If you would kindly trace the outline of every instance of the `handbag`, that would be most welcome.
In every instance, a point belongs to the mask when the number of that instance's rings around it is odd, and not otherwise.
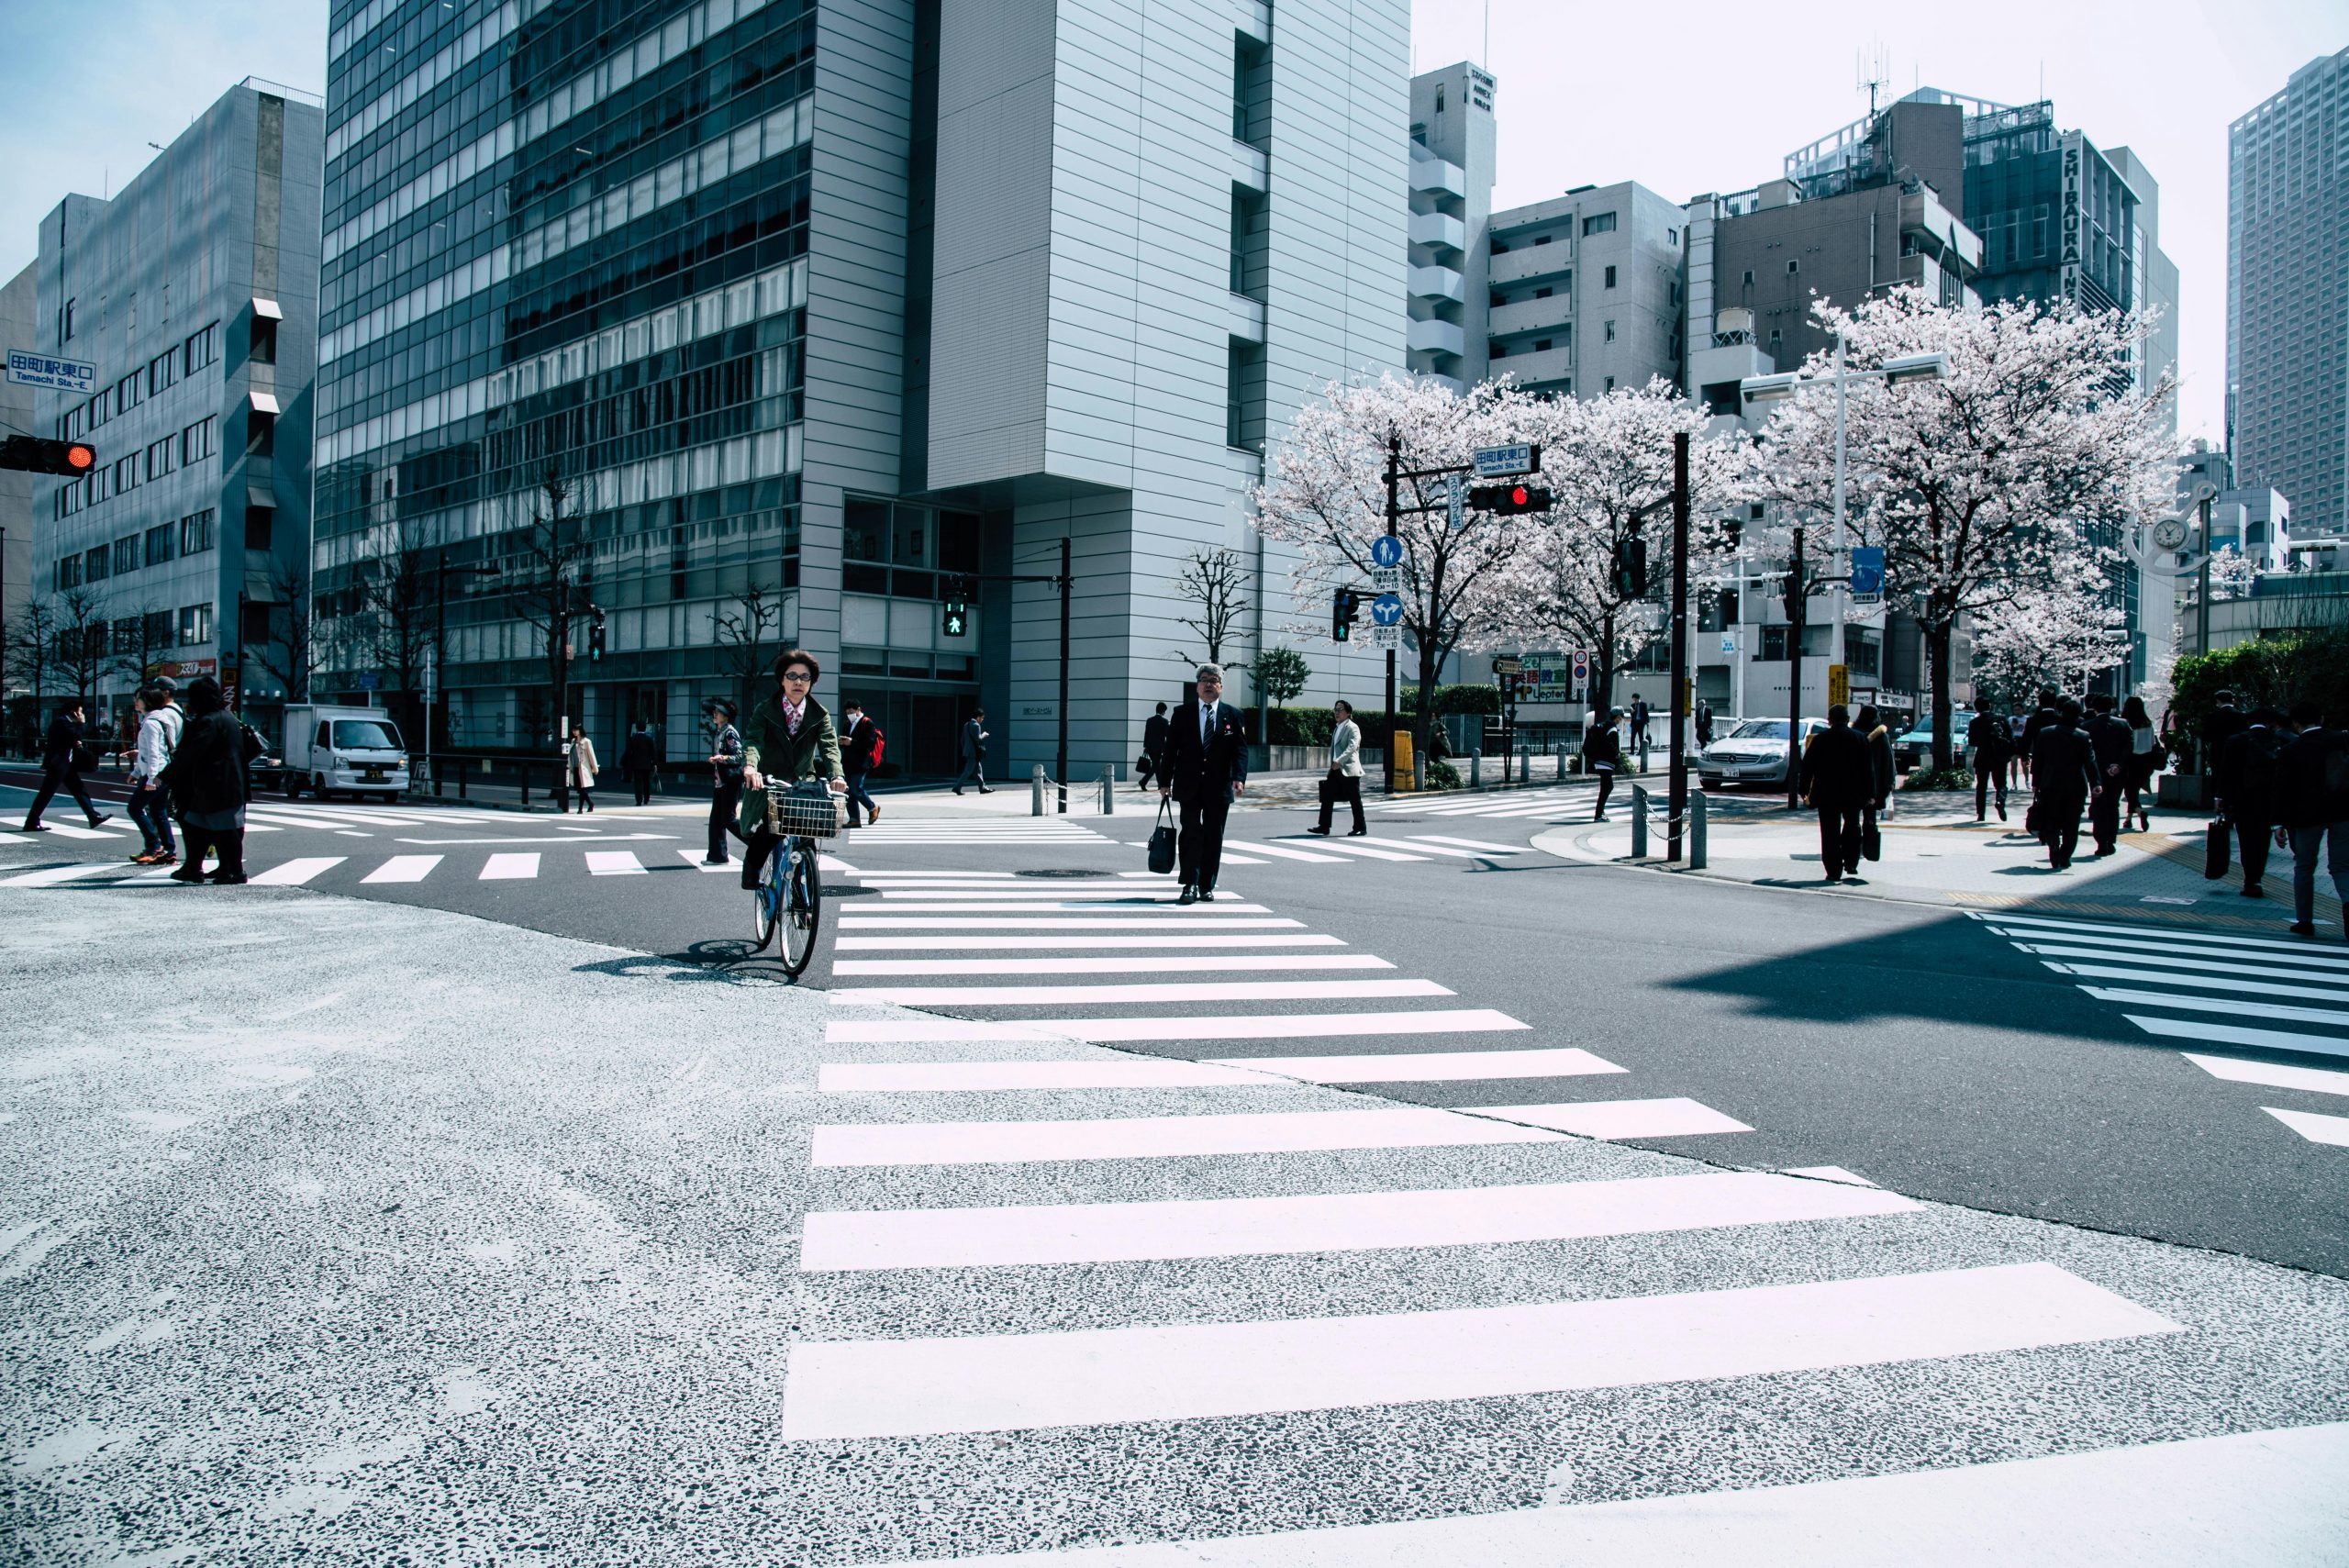
[[[2231,855],[2231,826],[2221,813],[2214,817],[2206,830],[2205,876],[2207,880],[2219,880],[2227,875]]]
[[[1864,825],[1862,843],[1862,854],[1866,861],[1876,862],[1881,859],[1881,837],[1879,828],[1876,821],[1870,820]]]
[[[1148,842],[1148,868],[1154,874],[1170,874],[1175,868],[1177,857],[1177,838],[1171,801],[1163,798],[1158,821]]]

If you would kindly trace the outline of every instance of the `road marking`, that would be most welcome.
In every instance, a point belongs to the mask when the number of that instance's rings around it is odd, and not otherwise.
[[[1345,854],[1386,861],[1410,862],[1426,860],[1424,855],[1377,848],[1365,844],[1351,842],[1334,838],[1316,840],[1324,843],[1327,849]]]
[[[1440,843],[1507,854],[1531,853],[1528,846],[1510,846],[1452,837],[1422,835],[1407,835],[1408,840],[1431,844]]]
[[[346,856],[306,857],[290,860],[266,871],[251,875],[249,880],[255,884],[282,885],[299,885],[306,884],[327,870],[344,862]]]
[[[1397,840],[1371,836],[1353,848],[1361,849],[1373,845],[1388,846],[1426,855],[1477,860],[1491,858],[1489,851],[1467,850],[1428,841]]]
[[[1038,959],[896,960],[834,961],[833,975],[898,975],[919,976],[1174,973],[1193,973],[1225,971],[1385,970],[1396,967],[1387,960],[1368,954],[1230,955],[1207,958],[1193,956],[1071,957]]]
[[[2210,1044],[2232,1044],[2321,1055],[2349,1057],[2349,1039],[2237,1027],[2193,1020],[2176,1020],[2135,1015],[2124,1015],[2132,1023],[2149,1033],[2165,1038],[2194,1040]]]
[[[2252,1002],[2237,997],[2199,997],[2159,993],[2083,985],[2080,989],[2099,1000],[2152,1006],[2183,1011],[2213,1012],[2228,1015],[2349,1028],[2349,1011]]]
[[[1526,1029],[1531,1027],[1496,1010],[1463,1008],[1402,1012],[1034,1019],[1000,1023],[943,1018],[903,1018],[828,1021],[826,1044],[938,1042],[1001,1040],[1045,1040],[1071,1039],[1103,1043],[1247,1039],[1319,1038],[1382,1035],[1426,1035]]]
[[[120,869],[116,862],[104,862],[58,867],[18,873],[0,879],[0,885],[38,886],[51,886],[101,872]]]
[[[647,871],[632,851],[587,851],[584,856],[587,871],[595,876],[646,874]]]
[[[2349,1095],[2349,1073],[2182,1052],[2184,1059],[2217,1077],[2230,1081],[2304,1090],[2315,1093]]]
[[[739,869],[731,861],[713,864],[707,862],[704,854],[688,850],[679,849],[676,853],[684,862],[700,872],[721,873]]]
[[[1303,851],[1271,843],[1252,841],[1251,848],[1260,852],[1286,860],[1329,863],[1342,863],[1347,857]]]
[[[375,870],[362,879],[363,884],[399,884],[422,882],[444,858],[438,855],[404,855],[390,858]]]
[[[1795,1180],[1765,1173],[1727,1173],[1568,1183],[1318,1195],[807,1213],[798,1258],[803,1272],[1055,1265],[1518,1243],[1867,1217],[1916,1210],[1920,1206],[1878,1189]]]
[[[1179,890],[1170,886],[1162,891],[1121,881],[1080,881],[1073,880],[1014,886],[996,884],[927,884],[919,886],[883,885],[875,889],[885,900],[984,901],[1010,899],[1042,902],[1062,901],[1079,903],[1173,903]],[[1237,893],[1226,893],[1225,897],[1240,897]]]
[[[935,914],[963,913],[984,914],[1054,913],[1082,913],[1092,909],[1105,917],[1149,911],[1162,918],[1191,921],[1230,914],[1264,915],[1271,912],[1262,905],[1221,901],[1179,906],[1170,900],[1143,896],[1117,900],[1079,901],[914,902],[885,902],[880,906],[892,912]]]
[[[2243,974],[2250,967],[2246,962],[2170,957],[2139,952],[2119,953],[2104,949],[2061,946],[2023,945],[2021,951],[2042,956],[2064,958],[2109,959],[2126,957],[2130,962],[2166,969],[2222,974]],[[2331,971],[2294,966],[2273,970],[2278,977],[2298,981],[2323,981],[2329,977]],[[2349,973],[2343,973],[2343,982],[2349,984]],[[2263,958],[2261,962],[2275,962]]]
[[[1753,1131],[1751,1128],[1690,1098],[1666,1098],[1588,1102],[1537,1106],[1501,1106],[1468,1108],[1465,1114],[1503,1118],[1598,1140],[1631,1140]]]
[[[2182,939],[2200,943],[2305,954],[2310,951],[2306,940],[2229,936],[2192,928],[2141,927],[2065,920],[2055,918],[1970,911],[1971,917],[1991,927],[2023,927],[2051,932],[2101,933],[2139,940]]]
[[[905,882],[1012,880],[1017,873],[1001,871],[942,871],[930,872],[877,870],[863,873],[861,880],[876,884]]]
[[[1274,863],[1257,855],[1242,853],[1227,849],[1220,852],[1219,865],[1233,865],[1237,864],[1258,865]],[[1263,848],[1259,845],[1252,848]]]
[[[1228,1065],[1152,1058],[1112,1057],[1087,1061],[996,1061],[993,1062],[824,1064],[819,1067],[818,1090],[823,1093],[873,1093],[1011,1092],[1217,1086],[1289,1086],[1262,1073],[1242,1072]]]
[[[2236,969],[2254,969],[2260,966],[2282,966],[2277,973],[2293,973],[2304,970],[2349,971],[2349,957],[2338,957],[2305,951],[2296,952],[2216,947],[2187,942],[2162,943],[2070,933],[2020,932],[2008,939],[2025,951],[2052,951],[2063,950],[2119,962],[2159,963],[2172,958],[2208,962],[2223,961]]]
[[[48,831],[62,839],[90,840],[109,840],[118,838],[117,825],[112,823],[95,828],[61,823],[46,825]]]
[[[1152,937],[953,937],[939,936],[889,937],[838,936],[833,944],[837,950],[895,951],[986,951],[1109,949],[1161,949],[1219,950],[1245,947],[1343,946],[1341,940],[1330,935],[1275,935],[1240,933]]]
[[[1844,1168],[1831,1165],[1787,1168],[1782,1173],[1787,1175],[1874,1188],[1876,1184]]]
[[[2349,981],[2335,984],[2314,976],[2303,977],[2320,981],[2318,984],[2304,986],[2266,981],[2231,980],[2213,976],[2043,961],[2051,970],[2086,978],[2103,978],[2204,991],[2216,991],[2267,996],[2291,996],[2324,1000],[2349,1000]]]
[[[679,835],[642,833],[621,833],[584,839],[566,836],[519,836],[465,839],[443,838],[401,838],[394,840],[403,844],[452,847],[511,844],[552,844],[573,845],[596,842],[616,843],[647,841],[674,841]]]
[[[840,918],[842,928],[957,930],[988,929],[992,930],[1176,931],[1217,931],[1302,927],[1303,921],[1289,917],[1223,918],[1224,909],[1217,908],[1214,919],[1170,918],[1188,912],[1170,909],[1163,916],[1130,917],[984,918],[896,917],[843,911]]]
[[[494,854],[488,857],[479,876],[478,880],[530,879],[538,877],[541,855],[536,852]]]
[[[834,1005],[891,1004],[908,1006],[978,1006],[1278,1001],[1335,1001],[1453,995],[1450,989],[1430,980],[1399,978],[1332,981],[1216,982],[1167,982],[1081,985],[883,986],[834,988],[829,995]]]
[[[2344,1117],[2269,1107],[2261,1107],[2270,1115],[2310,1141],[2333,1146],[2349,1147],[2349,1117]]]
[[[1368,1568],[1411,1564],[1476,1564],[1480,1568],[1672,1568],[1690,1562],[1736,1562],[1749,1568],[1858,1568],[1862,1565],[2129,1562],[2140,1568],[2199,1568],[2227,1563],[2316,1564],[2336,1560],[2349,1524],[2340,1477],[2349,1471],[2349,1422],[1790,1485],[1333,1527],[1293,1529],[1241,1537],[989,1554],[954,1559],[955,1568]],[[873,1568],[937,1568],[935,1561],[875,1564]]]
[[[1097,1160],[1152,1159],[1345,1150],[1434,1148],[1558,1141],[1555,1131],[1419,1107],[1387,1109],[1071,1119],[818,1125],[812,1130],[811,1162],[817,1168],[1049,1162]]]
[[[1331,1084],[1400,1082],[1433,1083],[1614,1073],[1628,1071],[1577,1047],[1516,1051],[1235,1058],[1219,1059],[1224,1065],[1248,1067],[1308,1082]]]
[[[2180,1326],[2045,1262],[1932,1273],[1603,1300],[1258,1322],[798,1344],[789,1354],[780,1436],[788,1440],[888,1437],[1212,1418],[1696,1382],[1983,1354],[2179,1331]]]
[[[824,873],[833,873],[844,874],[856,874],[857,868],[838,857],[819,851],[817,858],[818,871]]]

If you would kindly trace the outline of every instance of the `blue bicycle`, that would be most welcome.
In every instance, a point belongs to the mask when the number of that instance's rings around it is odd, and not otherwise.
[[[754,952],[761,951],[782,932],[781,957],[785,971],[796,978],[811,961],[821,929],[822,887],[817,839],[837,836],[840,808],[825,784],[818,782],[787,785],[773,782],[764,785],[766,828],[782,838],[771,854],[754,895]]]

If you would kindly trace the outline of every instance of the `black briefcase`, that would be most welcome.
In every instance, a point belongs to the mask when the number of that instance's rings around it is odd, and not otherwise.
[[[1880,831],[1876,823],[1872,820],[1865,824],[1862,843],[1862,856],[1868,862],[1880,862],[1882,846]]]
[[[1166,874],[1174,871],[1177,860],[1177,835],[1170,802],[1162,799],[1161,813],[1148,844],[1148,868],[1152,873]]]
[[[2224,816],[2219,816],[2212,820],[2206,831],[2205,877],[2209,880],[2220,880],[2227,875],[2230,865],[2232,829]]]

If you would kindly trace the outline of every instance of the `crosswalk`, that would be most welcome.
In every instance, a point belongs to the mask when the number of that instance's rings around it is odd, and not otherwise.
[[[582,850],[576,854],[548,851],[508,851],[459,856],[443,853],[398,853],[378,860],[341,855],[311,855],[275,860],[248,846],[248,873],[250,884],[269,886],[305,886],[348,877],[359,885],[406,885],[468,879],[481,882],[529,881],[577,873],[595,878],[647,874],[651,870],[687,867],[698,872],[738,873],[740,862],[707,866],[697,850]],[[0,886],[40,887],[97,882],[149,881],[169,877],[169,868],[149,870],[124,861],[112,860],[38,868],[0,875]],[[536,841],[507,837],[465,840],[431,840],[478,845]],[[849,870],[847,862],[821,854],[818,864],[826,873]],[[631,836],[651,840],[666,836],[647,834]]]
[[[1222,866],[1309,863],[1327,865],[1359,864],[1371,862],[1488,862],[1535,853],[1529,846],[1503,844],[1486,840],[1435,835],[1378,836],[1318,835],[1298,832],[1265,840],[1229,840],[1220,857]],[[1145,848],[1148,840],[1131,840],[1128,847]]]
[[[1595,795],[1596,783],[1586,780],[1575,784],[1464,795],[1408,795],[1365,803],[1365,812],[1374,815],[1407,815],[1414,817],[1431,817],[1542,819],[1589,809]]]
[[[1187,1485],[1163,1467],[1217,1463],[1221,1422],[1267,1467],[1288,1463],[1275,1422],[1341,1416],[1353,1432],[1373,1414],[1481,1401],[1486,1419],[1515,1400],[1826,1373],[1858,1420],[1923,1363],[2096,1364],[2098,1348],[2186,1332],[2157,1307],[2040,1256],[1884,1262],[1932,1226],[1923,1206],[1846,1171],[1731,1169],[1743,1121],[1434,984],[1250,897],[1177,906],[1163,883],[1126,873],[1043,887],[1005,872],[864,870],[855,879],[875,895],[842,903],[797,1264],[815,1333],[788,1354],[779,1436],[786,1445],[885,1441],[900,1463],[952,1465],[974,1438],[1024,1444],[1071,1429],[1104,1456],[1140,1443],[1157,1455],[1152,1486]],[[1439,1534],[1417,1544],[1307,1529],[1259,1538],[1023,1552],[975,1560],[1008,1564],[1225,1562],[1279,1568],[1313,1562],[1564,1562],[1519,1544],[1489,1552]],[[1497,1291],[1430,1291],[1452,1249],[1579,1246],[1586,1263]],[[1592,1170],[1587,1140],[1701,1150],[1712,1162]],[[1664,1288],[1611,1277],[1609,1248],[1685,1258]],[[1738,1263],[1778,1251],[1764,1235],[1837,1258],[1816,1273]],[[1455,1109],[1408,1102],[1419,1085],[1506,1084]]]
[[[2087,996],[2121,1006],[2128,1022],[2152,1038],[2178,1043],[2349,1060],[2349,949],[2316,942],[2136,922],[1971,911],[1971,917],[2056,973],[2071,976]],[[2323,1097],[2318,1104],[2349,1108],[2349,1071],[2242,1059],[2184,1049],[2178,1054],[2214,1081]],[[2349,1149],[2349,1117],[2337,1111],[2262,1104],[2257,1106],[2282,1128],[2312,1143]],[[2251,1095],[2254,1103],[2278,1095]]]

